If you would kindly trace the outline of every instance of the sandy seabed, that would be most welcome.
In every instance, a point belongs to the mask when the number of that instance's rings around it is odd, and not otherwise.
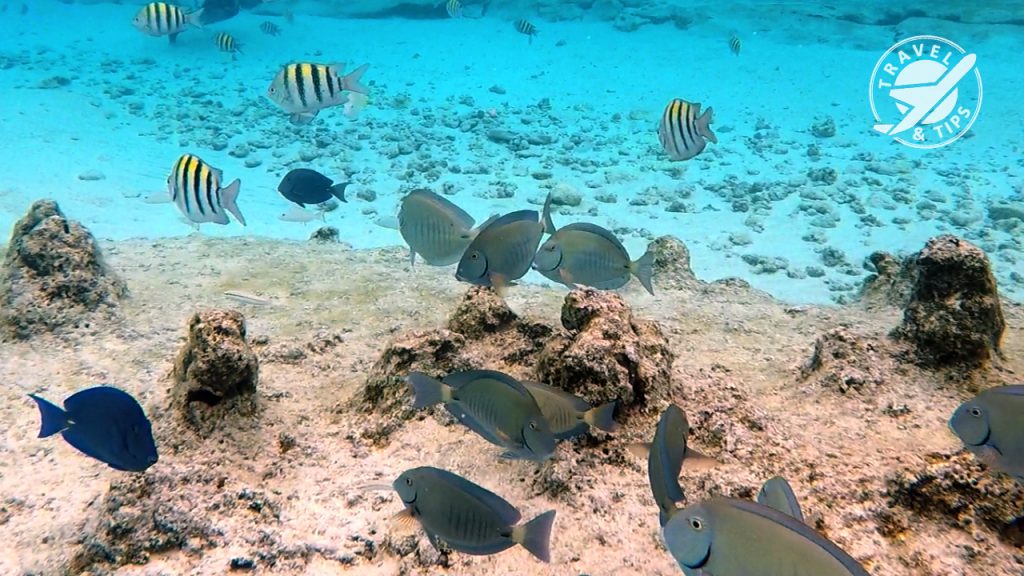
[[[127,281],[131,296],[121,303],[121,321],[0,347],[0,532],[0,574],[218,574],[252,560],[257,574],[664,575],[680,573],[662,544],[644,462],[625,455],[624,445],[652,436],[654,420],[632,422],[619,434],[561,444],[547,472],[534,463],[499,461],[498,450],[464,428],[427,415],[404,424],[384,447],[363,440],[364,419],[348,406],[388,341],[404,331],[441,327],[466,290],[447,268],[409,267],[405,250],[351,251],[340,245],[196,237],[103,244],[108,263]],[[729,284],[697,284],[680,292],[657,287],[657,297],[647,296],[635,282],[621,293],[638,317],[658,320],[676,356],[673,371],[674,400],[690,415],[692,444],[723,462],[713,469],[684,469],[681,482],[690,500],[721,492],[747,497],[772,474],[788,477],[811,523],[878,575],[1021,575],[1024,556],[1018,543],[987,526],[940,515],[923,515],[892,505],[890,479],[901,471],[920,472],[961,449],[945,423],[957,404],[970,395],[943,376],[890,362],[877,366],[884,378],[845,394],[799,375],[818,336],[839,326],[859,335],[882,336],[899,323],[900,310],[782,305],[758,291]],[[425,537],[405,557],[398,555],[401,528],[389,520],[403,505],[393,492],[368,492],[363,486],[390,482],[404,469],[429,464],[460,473],[505,497],[528,517],[556,508],[551,565],[539,563],[519,547],[488,557],[449,554],[446,566],[433,565]],[[257,416],[231,418],[206,438],[196,435],[170,407],[172,362],[185,337],[188,318],[198,309],[241,308],[261,362]],[[25,394],[35,391],[56,402],[82,388],[105,381],[137,395],[153,422],[161,460],[138,479],[82,456],[59,438],[37,439],[38,412]],[[1024,315],[1019,305],[1003,303],[1008,325],[1003,341],[1003,355],[975,384],[1014,383],[1024,368]],[[512,290],[507,301],[520,314],[557,325],[565,289],[526,284]],[[274,302],[262,307],[239,305],[221,295],[231,288],[261,294]],[[556,495],[538,492],[537,476],[566,474],[567,491]],[[992,478],[975,465],[970,483],[1006,483],[1009,498],[1021,498],[1020,488],[1006,478]],[[151,536],[129,551],[134,529]]]

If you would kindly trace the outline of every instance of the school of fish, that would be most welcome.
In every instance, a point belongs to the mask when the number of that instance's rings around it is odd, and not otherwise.
[[[754,501],[721,496],[689,503],[679,479],[684,467],[706,457],[688,447],[689,424],[682,408],[670,404],[662,413],[649,442],[638,446],[647,461],[648,481],[665,548],[686,576],[867,576],[867,569],[805,521],[796,492],[783,476],[766,479]],[[480,224],[457,204],[427,189],[418,189],[402,197],[396,219],[386,224],[397,229],[410,249],[410,263],[418,256],[429,266],[456,266],[455,279],[471,284],[504,290],[532,269],[558,284],[613,290],[624,286],[634,277],[653,296],[653,253],[647,252],[634,261],[614,233],[592,223],[575,222],[556,229],[551,216],[551,197],[546,198],[542,212],[528,209],[493,215]],[[463,426],[500,450],[495,457],[542,462],[557,457],[558,443],[592,431],[614,435],[616,402],[595,406],[563,389],[540,382],[524,381],[486,367],[446,374],[408,373],[405,378],[415,410],[441,405]],[[539,561],[551,562],[556,510],[549,510],[524,523],[518,509],[498,495],[450,471],[426,465],[401,472],[391,485],[404,507],[394,518],[417,523],[436,547],[443,544],[462,554],[493,555],[519,545]],[[60,434],[76,450],[121,472],[141,473],[160,463],[151,424],[139,402],[127,392],[107,384],[78,391],[63,401],[63,408],[36,394],[28,394],[40,413],[40,439]],[[1024,384],[990,388],[960,405],[950,417],[949,428],[994,473],[1005,473],[1024,484]],[[273,78],[266,93],[298,126],[310,123],[325,109],[350,102],[350,93],[368,94],[361,80],[367,64],[346,73],[345,65],[302,62],[284,65]],[[194,224],[246,222],[238,207],[239,179],[225,185],[222,171],[190,152],[174,161],[167,179],[167,197]],[[677,98],[666,106],[657,132],[664,151],[672,161],[691,160],[717,139],[711,129],[712,109]],[[277,190],[293,207],[281,217],[297,222],[345,202],[346,182],[337,183],[313,169],[295,168],[284,176]],[[145,34],[175,38],[190,27],[200,27],[200,12],[155,1],[140,8],[132,24]],[[226,52],[239,55],[241,44],[224,32],[215,34],[215,45]],[[450,18],[463,18],[466,9],[459,0],[447,0],[443,6]],[[513,26],[532,41],[538,28],[524,19]],[[261,32],[276,37],[281,28],[269,21],[260,25]],[[735,35],[728,40],[731,53],[739,55],[741,44]],[[318,213],[306,212],[306,205],[321,207]]]

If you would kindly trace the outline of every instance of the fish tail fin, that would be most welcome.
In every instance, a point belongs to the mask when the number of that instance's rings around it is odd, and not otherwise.
[[[343,183],[335,184],[329,188],[330,193],[339,200],[343,202],[347,203],[344,193],[346,188],[350,183],[348,181]]]
[[[630,268],[632,272],[639,280],[646,290],[652,295],[654,295],[652,283],[654,256],[653,252],[649,250],[636,261],[631,264]]]
[[[364,64],[352,72],[346,75],[342,79],[342,88],[349,91],[356,92],[366,95],[368,95],[368,89],[363,85],[360,82],[361,77],[369,67],[369,64]]]
[[[613,418],[616,406],[616,402],[613,401],[591,409],[584,414],[584,420],[592,426],[606,432],[614,432],[617,428],[617,424]]]
[[[55,405],[45,399],[33,394],[29,394],[29,397],[33,399],[39,408],[41,416],[41,422],[40,431],[38,437],[43,438],[51,436],[67,428],[69,425],[68,415],[62,408]]]
[[[420,409],[444,402],[446,398],[445,390],[448,388],[444,383],[421,372],[411,372],[406,376],[406,381],[412,389],[414,394],[414,399],[413,408]]]
[[[200,8],[185,15],[186,23],[199,29],[203,29],[203,26],[201,22],[202,15],[204,11],[204,8]]]
[[[716,135],[711,130],[710,125],[713,121],[713,107],[708,107],[701,116],[697,119],[696,124],[699,133],[712,142],[717,144],[718,142]]]
[[[246,222],[237,205],[237,198],[239,194],[241,184],[240,179],[235,179],[230,185],[222,190],[222,204],[225,209],[237,218],[237,219],[244,227]]]
[[[653,443],[647,442],[641,442],[639,443],[632,443],[627,445],[626,449],[629,453],[638,458],[643,460],[647,460]]]
[[[673,502],[670,507],[666,508],[660,506],[659,517],[660,524],[663,528],[668,522],[675,514],[679,510]]]
[[[533,519],[524,525],[515,527],[513,531],[513,540],[523,546],[526,550],[539,559],[545,562],[550,562],[550,537],[556,513],[556,510],[550,510]]]
[[[544,227],[544,231],[548,234],[553,234],[556,230],[551,217],[550,212],[552,201],[552,195],[549,191],[544,203],[541,221]]]

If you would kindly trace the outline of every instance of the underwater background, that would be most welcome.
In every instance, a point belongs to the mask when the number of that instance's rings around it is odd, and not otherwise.
[[[7,284],[16,284],[14,246],[23,232],[56,213],[68,234],[104,257],[62,260],[61,270],[110,270],[118,279],[77,284],[100,292],[100,317],[50,323],[20,318],[0,349],[0,574],[219,574],[234,570],[289,574],[679,574],[661,539],[645,465],[628,447],[651,439],[659,411],[670,401],[686,409],[694,441],[719,464],[682,473],[688,499],[723,493],[750,499],[767,477],[787,476],[809,521],[876,575],[1023,574],[1023,493],[1014,479],[987,473],[946,426],[955,407],[982,388],[1021,382],[1024,282],[1024,2],[851,2],[503,1],[251,1],[225,19],[184,26],[174,43],[132,26],[144,2],[0,0],[0,218]],[[623,334],[602,336],[632,364],[608,372],[632,385],[633,399],[580,386],[574,393],[622,403],[619,434],[592,433],[561,446],[553,463],[508,461],[437,409],[414,412],[402,379],[410,369],[436,372],[492,368],[526,379],[559,373],[574,383],[600,373],[550,368],[585,330],[572,327],[568,289],[532,270],[499,297],[456,280],[454,267],[410,266],[408,246],[394,224],[402,198],[417,188],[435,191],[483,223],[491,215],[541,207],[550,193],[556,226],[585,220],[613,231],[634,260],[667,235],[683,244],[656,258],[653,296],[634,280],[612,300],[589,294]],[[403,507],[392,493],[367,489],[421,464],[455,470],[514,502],[528,519],[556,508],[549,565],[518,549],[489,557],[437,550],[420,534],[406,535],[389,519]],[[869,94],[877,62],[895,43],[915,35],[939,35],[974,55],[983,90],[970,131],[945,147],[916,149],[877,131]],[[907,262],[940,235],[954,235],[982,249],[998,290],[999,330],[982,363],[916,361],[909,338],[894,338],[917,297]],[[39,413],[26,393],[56,401],[102,382],[134,394],[151,419],[161,460],[144,474],[119,472],[84,457],[58,439],[38,439]],[[368,63],[361,80],[369,92],[354,110],[325,106],[310,123],[297,126],[267,92],[282,67],[293,62],[344,63],[346,73]],[[194,224],[167,196],[169,174],[186,152],[242,182],[236,203],[246,222]],[[225,323],[253,399],[190,407],[205,396],[181,391],[201,325]],[[666,106],[675,98],[713,108],[714,141],[691,158],[673,162],[658,136]],[[300,211],[277,191],[284,175],[308,167],[347,185],[344,202]],[[39,306],[56,306],[76,290],[61,288]],[[183,14],[203,7],[183,0]]]

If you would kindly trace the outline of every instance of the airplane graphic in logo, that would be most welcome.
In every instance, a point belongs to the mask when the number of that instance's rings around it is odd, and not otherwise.
[[[933,82],[890,89],[889,94],[891,98],[910,106],[910,108],[898,124],[874,124],[874,129],[883,134],[894,136],[915,126],[943,101],[956,87],[961,80],[974,68],[976,61],[976,54],[967,54],[960,61],[937,80]]]

